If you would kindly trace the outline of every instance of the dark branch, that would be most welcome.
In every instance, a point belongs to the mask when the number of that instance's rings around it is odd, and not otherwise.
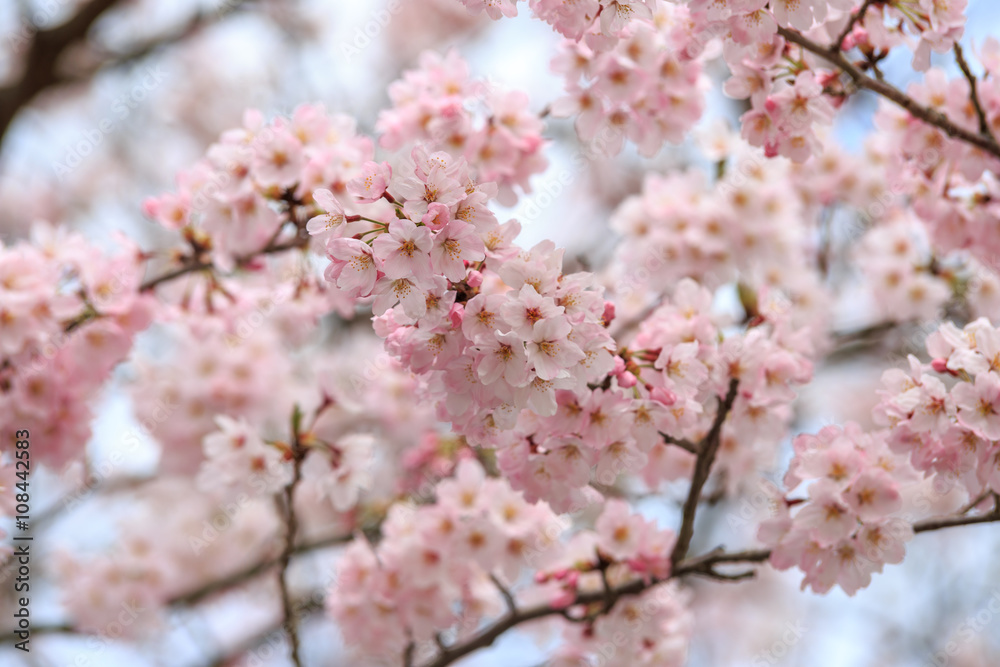
[[[118,0],[91,0],[84,5],[67,21],[55,27],[38,31],[31,42],[24,60],[23,68],[18,79],[0,89],[0,141],[18,112],[44,90],[63,81],[58,69],[62,56],[72,47],[86,37],[94,23],[107,11],[117,4]]]
[[[296,404],[291,421],[292,439],[290,453],[293,465],[292,478],[284,488],[284,520],[286,528],[285,542],[279,561],[278,579],[282,601],[284,628],[289,639],[291,660],[295,667],[301,667],[300,650],[300,641],[297,628],[296,613],[288,586],[288,567],[295,549],[295,540],[298,527],[298,521],[294,503],[295,491],[301,479],[301,470],[306,451],[301,441],[300,426],[301,414]]]
[[[698,454],[698,446],[687,439],[680,438],[676,438],[665,433],[659,432],[665,443],[677,446],[693,454]]]
[[[721,442],[722,426],[732,407],[737,395],[738,379],[732,378],[726,396],[720,399],[716,415],[710,430],[697,447],[697,457],[690,488],[683,510],[682,521],[671,557],[671,562],[675,566],[684,558],[689,548],[693,535],[696,512],[701,499],[702,490],[708,478]]]
[[[995,141],[995,137],[992,134],[978,91],[978,83],[967,62],[964,57],[964,53],[960,45],[957,41],[952,49],[957,63],[970,85],[970,98],[976,113],[979,123],[979,130],[982,135],[989,137]]]

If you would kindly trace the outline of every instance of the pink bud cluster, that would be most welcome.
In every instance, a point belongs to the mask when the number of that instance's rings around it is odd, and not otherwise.
[[[394,504],[381,528],[382,539],[375,547],[361,537],[348,546],[338,562],[336,582],[327,599],[329,612],[337,620],[345,641],[368,656],[400,658],[410,640],[417,642],[416,656],[434,650],[434,636],[452,629],[460,639],[474,632],[482,619],[500,615],[504,602],[490,575],[514,581],[525,567],[533,564],[559,545],[558,538],[566,524],[544,503],[531,504],[501,479],[487,478],[480,463],[468,458],[459,464],[455,477],[438,483],[435,503],[420,506]]]
[[[957,483],[965,487],[972,498],[985,490],[1000,492],[1000,344],[1000,331],[983,317],[960,329],[951,323],[946,323],[928,337],[926,346],[932,360],[928,366],[910,355],[908,370],[890,369],[884,373],[881,401],[873,412],[877,421],[888,428],[888,443],[897,451],[909,456],[914,468],[928,475],[935,475],[935,484],[944,490]]]
[[[508,205],[516,202],[515,186],[530,193],[529,177],[545,169],[548,163],[542,153],[545,143],[541,135],[543,125],[539,117],[528,110],[528,96],[520,91],[506,91],[486,80],[471,78],[467,64],[454,49],[443,56],[429,51],[421,55],[419,69],[406,71],[402,79],[390,85],[389,94],[394,106],[381,112],[375,127],[381,133],[380,146],[395,151],[419,141],[432,151],[443,151],[455,158],[464,157],[480,181],[497,183],[500,201]]]
[[[47,226],[36,225],[33,242],[23,241],[10,246],[0,245],[0,441],[14,443],[16,430],[29,430],[35,443],[32,458],[57,467],[82,455],[82,445],[90,439],[90,401],[110,375],[112,368],[128,354],[135,334],[149,325],[153,312],[152,300],[138,292],[143,270],[140,254],[132,247],[110,257],[84,241],[80,235],[57,233]]]
[[[759,538],[772,549],[770,563],[778,569],[800,568],[806,575],[801,585],[823,594],[838,584],[849,596],[870,584],[872,574],[882,571],[884,564],[897,564],[903,560],[906,542],[913,536],[911,524],[895,515],[903,506],[900,486],[917,478],[903,456],[891,452],[884,432],[864,433],[857,424],[849,423],[844,427],[828,426],[815,435],[802,434],[793,442],[795,453],[783,483],[790,492],[806,482],[807,498],[793,500],[774,498],[775,516],[761,524]]]

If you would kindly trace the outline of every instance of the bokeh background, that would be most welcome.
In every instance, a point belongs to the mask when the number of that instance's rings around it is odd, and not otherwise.
[[[497,22],[469,15],[457,0],[420,0],[344,2],[333,0],[271,0],[212,2],[135,0],[119,2],[96,23],[90,40],[65,54],[57,78],[13,113],[0,143],[0,232],[5,242],[28,235],[31,222],[42,219],[76,228],[99,245],[113,247],[113,232],[123,231],[145,248],[163,247],[169,235],[141,214],[144,198],[173,188],[175,172],[192,164],[224,129],[240,125],[244,108],[259,108],[267,117],[289,113],[300,103],[317,102],[357,118],[361,132],[372,133],[377,111],[388,104],[386,87],[424,51],[456,48],[469,61],[473,74],[528,92],[536,111],[556,97],[562,83],[547,67],[558,36],[527,14]],[[987,527],[919,535],[901,566],[892,566],[851,599],[837,589],[824,597],[798,591],[798,572],[776,573],[764,567],[757,581],[733,585],[695,581],[696,630],[690,663],[693,667],[781,665],[1000,666],[1000,621],[988,606],[1000,597],[1000,533]],[[30,656],[0,646],[0,664],[62,667],[96,665],[163,666],[229,664],[286,665],[284,637],[270,631],[270,610],[257,604],[252,592],[238,592],[207,605],[176,611],[171,628],[157,641],[140,643],[57,633],[34,637]],[[544,207],[535,193],[497,214],[524,220],[523,246],[550,237],[582,266],[601,267],[615,244],[608,217],[620,200],[639,191],[644,173],[691,165],[708,167],[694,139],[643,160],[630,147],[615,158],[594,160]],[[863,346],[823,366],[799,403],[793,433],[852,418],[866,424],[882,369],[919,347],[919,331],[870,349]],[[0,81],[18,81],[30,34],[61,23],[82,4],[73,0],[5,0],[0,3]],[[43,579],[52,551],[114,540],[115,498],[88,499],[54,518],[36,540],[35,579]],[[706,510],[695,548],[746,544],[768,508],[753,499],[721,504]],[[89,449],[95,460],[112,456],[122,433],[135,429],[126,368],[97,400],[97,420]],[[501,666],[544,665],[546,634],[514,632],[461,664]],[[314,614],[303,624],[308,665],[353,665],[330,621]],[[834,140],[851,150],[861,150],[877,101],[862,93],[839,118]],[[987,36],[1000,34],[1000,4],[987,0],[970,0],[966,41],[978,45]],[[551,171],[566,167],[579,147],[570,121],[547,120]],[[677,524],[681,488],[641,499],[640,509],[669,527]],[[32,600],[35,625],[58,625],[63,617],[57,590],[47,583]],[[835,314],[845,330],[860,328],[879,315],[863,291]],[[156,469],[157,445],[146,437],[120,472],[125,477],[141,478]],[[742,109],[714,90],[702,124],[706,133],[719,122],[733,125]],[[61,481],[54,470],[38,479],[34,513],[58,502]],[[903,85],[913,76],[906,53],[897,53],[883,66],[888,78]],[[158,342],[153,331],[138,346],[155,357]],[[721,61],[711,72],[718,82],[726,75]],[[950,641],[958,647],[957,656],[941,654]]]

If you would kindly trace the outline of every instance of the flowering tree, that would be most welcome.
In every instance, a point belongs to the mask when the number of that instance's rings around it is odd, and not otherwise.
[[[282,664],[309,664],[302,626],[321,608],[360,664],[443,667],[465,659],[517,628],[543,626],[560,638],[547,649],[552,665],[686,665],[700,598],[725,594],[691,581],[744,582],[771,569],[796,571],[803,590],[854,594],[921,546],[916,534],[1000,521],[1000,328],[999,222],[1000,43],[990,38],[964,55],[964,0],[575,0],[530,0],[528,10],[564,39],[551,61],[565,88],[542,101],[473,73],[459,51],[425,51],[388,88],[389,105],[366,119],[307,103],[284,116],[249,110],[140,212],[170,233],[171,247],[152,252],[123,237],[111,253],[69,227],[35,223],[29,237],[0,245],[0,506],[10,538],[4,555],[13,584],[26,539],[52,517],[30,511],[46,470],[66,492],[56,510],[124,493],[112,548],[56,551],[49,560],[66,621],[11,627],[11,645],[54,631],[153,642],[169,636],[177,611],[215,603],[235,590],[262,599],[263,618],[242,617],[257,629],[222,652],[223,663],[256,648],[278,622]],[[616,203],[609,224],[621,238],[592,271],[548,241],[519,245],[520,224],[497,213],[576,176],[549,166],[549,124],[572,118],[577,172],[606,156],[634,150],[647,159],[697,133],[708,171],[694,165],[646,175],[639,190]],[[913,349],[880,360],[883,388],[871,391],[870,416],[802,429],[800,398],[839,357],[898,335]],[[89,449],[98,390],[119,381],[128,385],[138,427],[121,431],[118,454],[102,458]],[[831,127],[865,90],[879,99],[872,133],[859,153],[840,148]],[[721,503],[739,509],[749,498],[768,511],[736,518],[743,540],[715,547],[706,513]],[[738,134],[705,119],[715,85],[744,104]],[[468,10],[502,22],[526,9],[514,0],[461,0]],[[156,474],[137,480],[125,463],[150,437],[160,448]],[[640,499],[680,493],[679,512],[670,526],[641,512]],[[60,29],[78,40],[112,3],[93,1]],[[854,331],[839,328],[863,289],[879,317]],[[919,77],[903,91],[882,69],[901,52]],[[36,39],[28,66],[55,75]],[[0,131],[17,112],[0,95]]]

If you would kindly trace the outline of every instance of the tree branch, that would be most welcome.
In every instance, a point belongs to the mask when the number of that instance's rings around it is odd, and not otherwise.
[[[852,31],[858,22],[862,21],[868,9],[877,0],[865,0],[858,11],[851,15],[846,25],[830,47],[830,50],[838,52],[842,49],[843,42]]]
[[[796,44],[840,69],[848,75],[859,88],[867,89],[895,103],[906,110],[914,117],[941,130],[950,137],[963,141],[978,148],[1000,159],[1000,145],[990,136],[971,132],[957,125],[941,112],[922,105],[889,83],[869,77],[841,54],[839,50],[833,50],[815,43],[798,32],[778,26],[778,33],[787,41]]]
[[[686,439],[674,437],[662,432],[658,432],[663,439],[665,443],[677,446],[693,454],[698,454],[699,446]]]
[[[753,576],[751,571],[729,574],[718,572],[715,566],[746,563],[751,564],[762,563],[770,558],[771,549],[757,549],[728,553],[719,548],[700,556],[683,560],[675,566],[666,578],[637,579],[614,588],[607,592],[603,589],[579,594],[569,606],[605,603],[608,611],[623,597],[639,594],[669,580],[687,575],[704,576],[723,581],[739,581]],[[423,667],[445,667],[479,649],[488,647],[504,633],[521,624],[553,615],[565,615],[568,608],[542,604],[513,613],[509,613],[484,631],[462,644],[453,645]],[[995,509],[991,514],[976,517],[960,516],[922,521],[914,524],[914,531],[919,533],[950,527],[1000,521],[1000,511]]]
[[[284,506],[286,530],[284,547],[279,560],[278,578],[282,602],[284,627],[289,639],[291,660],[295,667],[301,667],[300,644],[296,621],[296,615],[288,585],[288,567],[294,551],[294,545],[298,524],[294,503],[295,490],[301,479],[301,469],[306,451],[301,441],[300,432],[301,412],[296,404],[291,421],[292,440],[290,452],[293,464],[293,476],[284,489]]]
[[[970,87],[970,99],[974,107],[979,123],[979,129],[981,134],[995,140],[990,128],[978,91],[978,82],[964,57],[964,53],[960,44],[956,41],[953,48],[956,61],[963,74],[969,83]]]
[[[296,223],[296,233],[295,237],[285,242],[277,243],[276,239],[280,234],[282,228],[280,227],[272,240],[258,251],[236,258],[236,266],[244,267],[260,256],[279,253],[288,250],[307,247],[310,239],[308,233],[303,233],[304,227]],[[196,257],[188,257],[183,260],[181,266],[145,281],[139,287],[140,292],[150,291],[162,284],[194,272],[214,269],[213,263]]]
[[[65,78],[69,82],[81,82],[93,78],[99,71],[122,67],[143,59],[166,47],[179,43],[195,35],[204,28],[218,22],[232,13],[245,7],[251,0],[230,0],[214,11],[198,10],[181,25],[176,28],[148,38],[130,45],[125,51],[103,51],[97,55],[104,56],[80,72],[71,73]]]
[[[732,378],[726,396],[719,400],[719,407],[710,430],[697,447],[697,457],[690,488],[683,510],[682,521],[671,557],[671,564],[676,566],[687,553],[693,535],[695,518],[703,487],[708,478],[721,442],[721,432],[723,424],[730,411],[737,396],[738,379]]]
[[[108,10],[117,4],[119,0],[91,0],[84,5],[67,21],[55,27],[39,31],[34,36],[27,53],[20,78],[0,89],[0,142],[5,134],[17,113],[40,93],[47,88],[60,82],[62,78],[57,69],[60,60],[68,49],[86,37],[94,23]]]

